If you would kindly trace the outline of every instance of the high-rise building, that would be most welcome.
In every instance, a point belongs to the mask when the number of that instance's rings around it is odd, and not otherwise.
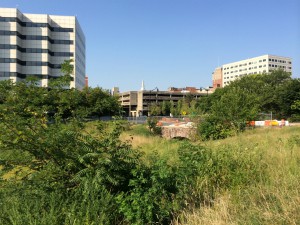
[[[268,73],[273,71],[277,69],[281,69],[287,72],[292,73],[292,59],[288,57],[277,56],[273,55],[264,55],[262,56],[256,57],[248,59],[235,62],[222,65],[222,67],[216,68],[213,74],[213,87],[215,88],[219,87],[223,87],[227,85],[231,82],[239,78],[247,75],[256,74]]]
[[[40,79],[40,85],[46,87],[50,78],[55,78],[62,75],[60,69],[62,63],[66,60],[73,59],[74,71],[72,75],[73,78],[70,84],[70,88],[75,88],[82,89],[85,85],[85,39],[84,34],[75,16],[61,16],[41,14],[23,14],[18,9],[12,8],[0,8],[0,80],[10,79],[16,82],[30,76],[34,76]]]

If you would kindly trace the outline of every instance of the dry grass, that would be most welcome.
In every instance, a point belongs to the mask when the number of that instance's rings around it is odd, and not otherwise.
[[[130,141],[133,147],[134,148],[139,150],[144,153],[146,157],[154,153],[156,153],[161,157],[169,158],[168,159],[169,163],[174,163],[178,160],[177,155],[177,149],[179,148],[180,142],[176,140],[166,140],[160,137],[156,136],[145,136],[141,134],[142,135],[133,135],[129,132],[124,132],[120,137],[122,141]]]
[[[174,221],[173,225],[187,224],[190,225],[198,225],[202,224],[209,225],[234,225],[238,223],[233,222],[232,216],[232,212],[230,212],[230,208],[229,204],[232,204],[230,200],[230,195],[228,194],[223,194],[223,195],[216,198],[214,202],[214,205],[210,207],[203,206],[200,210],[194,210],[190,212],[184,212],[182,216],[184,221],[184,223],[180,223],[179,220]]]
[[[238,150],[242,149],[262,153],[260,161],[256,162],[263,166],[267,174],[267,179],[261,179],[261,181],[248,186],[237,187],[219,192],[211,205],[203,205],[198,208],[194,208],[184,212],[172,223],[175,225],[211,225],[262,224],[300,224],[300,127],[286,127],[282,128],[266,128],[249,130],[240,135],[223,140],[200,143],[216,151],[221,148]],[[159,137],[147,135],[140,130],[136,134],[131,131],[123,132],[120,138],[124,141],[127,140],[131,141],[133,147],[144,152],[146,157],[154,152],[163,157],[167,157],[171,163],[176,163],[177,157],[177,151],[180,145],[180,141],[173,140],[169,141]],[[14,179],[21,175],[29,171],[23,168],[15,168],[4,175],[2,178],[7,179]],[[86,131],[93,135],[97,136],[95,129],[96,123],[91,123],[87,126]],[[0,170],[4,169],[0,166]]]
[[[225,147],[249,149],[255,149],[262,153],[262,158],[260,162],[265,165],[267,173],[267,179],[262,180],[258,183],[245,187],[232,190],[227,190],[223,193],[219,193],[212,206],[205,206],[185,212],[180,216],[184,218],[180,223],[176,220],[174,224],[179,225],[214,224],[218,225],[231,224],[300,224],[300,127],[284,127],[286,128],[258,129],[247,132],[238,136],[219,141],[211,141],[204,144],[209,147],[217,149]]]

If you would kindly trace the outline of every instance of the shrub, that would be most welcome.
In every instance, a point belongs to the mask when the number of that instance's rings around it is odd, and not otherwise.
[[[119,211],[123,213],[127,221],[131,224],[170,224],[173,217],[181,210],[187,206],[187,201],[195,201],[194,197],[199,195],[195,193],[196,182],[199,172],[200,164],[205,160],[207,155],[203,154],[204,148],[200,146],[194,147],[188,144],[182,144],[179,151],[180,159],[179,164],[169,165],[168,163],[168,159],[158,156],[156,152],[150,157],[150,161],[148,166],[142,164],[132,171],[133,178],[131,179],[129,184],[130,188],[128,192],[123,192],[117,197],[117,201],[120,205]]]
[[[129,182],[130,189],[127,193],[123,192],[116,198],[120,206],[119,211],[123,213],[127,221],[131,224],[141,225],[144,224],[152,224],[156,223],[161,224],[168,224],[171,220],[174,209],[174,205],[175,195],[178,191],[176,187],[176,172],[173,167],[168,165],[164,159],[158,159],[158,157],[154,157],[152,163],[149,167],[142,165],[131,172],[134,177]]]
[[[198,133],[202,140],[208,140],[212,139],[213,140],[222,139],[226,138],[235,134],[234,130],[230,123],[226,122],[223,122],[217,119],[215,119],[211,117],[208,117],[198,125]]]
[[[178,215],[181,210],[189,207],[198,206],[202,203],[212,203],[217,190],[224,190],[238,186],[248,185],[256,181],[262,177],[259,161],[259,154],[254,153],[245,149],[232,149],[224,148],[215,152],[210,149],[197,145],[193,145],[184,141],[178,150],[179,160],[176,164],[172,165],[168,164],[166,159],[160,158],[155,153],[152,157],[148,166],[142,164],[132,171],[133,178],[129,182],[129,190],[118,195],[117,200],[119,206],[120,213],[124,214],[127,222],[138,225],[143,224],[169,224],[174,216]]]
[[[158,120],[157,118],[152,117],[148,117],[147,120],[147,124],[149,129],[152,134],[157,135],[161,135],[162,130],[161,127],[157,126]]]
[[[300,122],[300,114],[294,114],[289,118],[289,122]]]

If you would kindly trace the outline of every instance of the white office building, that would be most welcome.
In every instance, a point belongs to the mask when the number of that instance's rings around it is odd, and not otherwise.
[[[262,56],[256,57],[248,59],[235,62],[222,65],[221,70],[216,70],[213,74],[213,82],[216,83],[214,86],[219,87],[223,87],[227,85],[231,82],[239,78],[247,75],[256,74],[268,73],[274,70],[279,69],[283,69],[284,71],[292,73],[292,60],[291,58],[272,55],[264,55]]]
[[[85,38],[82,30],[75,16],[58,16],[42,14],[23,14],[18,9],[12,8],[0,8],[0,80],[10,79],[16,82],[32,75],[39,78],[41,86],[47,87],[49,79],[58,77],[62,75],[60,69],[62,63],[66,60],[73,59],[74,71],[72,75],[73,78],[69,87],[81,89],[85,86]]]

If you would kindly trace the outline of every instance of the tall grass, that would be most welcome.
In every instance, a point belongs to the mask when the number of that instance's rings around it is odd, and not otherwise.
[[[183,212],[182,216],[184,219],[180,221],[174,221],[174,224],[188,225],[205,224],[290,224],[300,224],[300,127],[286,127],[281,129],[276,128],[270,129],[257,129],[253,131],[249,131],[238,136],[219,141],[212,141],[205,144],[217,151],[219,151],[225,148],[232,149],[236,151],[243,149],[248,151],[252,154],[260,153],[261,159],[257,162],[265,171],[265,177],[259,178],[257,182],[241,187],[238,186],[220,190],[215,199],[211,205],[206,205]]]
[[[178,159],[177,151],[181,143],[180,141],[176,140],[167,140],[161,137],[153,135],[146,126],[147,125],[134,125],[131,129],[122,133],[120,138],[124,141],[130,141],[133,147],[138,149],[145,154],[145,158],[152,155],[154,153],[156,153],[163,158],[167,158],[170,163],[175,163]]]
[[[116,208],[113,201],[113,197],[101,187],[96,188],[93,184],[88,183],[84,190],[80,191],[75,195],[66,196],[58,191],[52,192],[45,192],[44,190],[16,188],[8,189],[0,191],[0,197],[2,201],[0,203],[1,212],[0,217],[0,224],[6,225],[11,224],[19,225],[38,224],[42,225],[55,224],[77,225],[86,224],[114,224],[114,218],[117,218]]]
[[[250,130],[237,136],[221,140],[196,143],[189,143],[176,140],[166,140],[160,137],[151,135],[145,126],[138,125],[126,130],[120,137],[122,141],[130,141],[133,147],[143,153],[142,164],[133,171],[133,178],[130,183],[130,192],[120,194],[117,198],[107,190],[100,186],[92,179],[88,179],[78,187],[76,192],[65,192],[53,191],[40,187],[32,189],[23,189],[22,183],[17,178],[25,172],[12,170],[5,174],[0,174],[4,179],[0,181],[0,186],[8,189],[0,189],[0,224],[116,224],[123,221],[122,212],[126,217],[129,225],[130,218],[136,217],[137,220],[144,217],[138,217],[136,212],[143,212],[150,208],[157,213],[162,210],[167,210],[161,216],[169,215],[172,208],[175,216],[173,225],[224,224],[300,224],[300,127],[291,127]],[[93,132],[98,123],[89,123],[84,131],[101,138],[105,133]],[[14,179],[18,186],[13,186]],[[165,220],[170,221],[171,216]]]

